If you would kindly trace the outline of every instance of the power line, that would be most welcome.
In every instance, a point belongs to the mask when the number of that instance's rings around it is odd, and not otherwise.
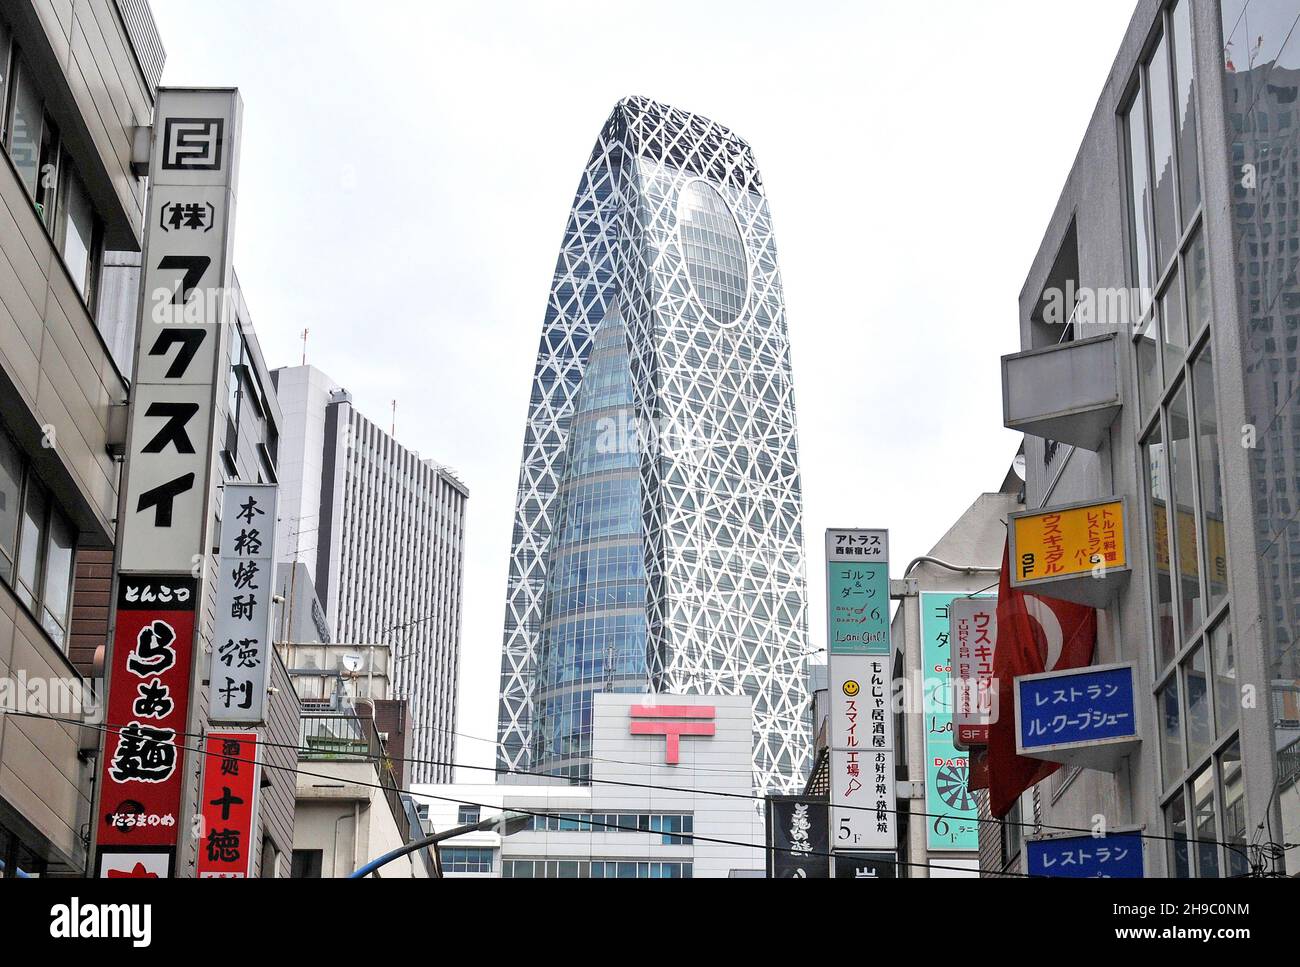
[[[794,855],[833,858],[835,854],[827,851],[802,850],[674,831],[661,834],[694,841],[774,852],[790,853]],[[249,759],[193,747],[177,742],[174,746],[203,756],[261,766],[312,778],[336,780],[340,777],[276,764],[257,758]],[[107,733],[121,733],[122,729],[113,726],[80,722],[43,714],[3,711],[2,714],[45,719],[81,725]],[[970,872],[969,868],[882,858],[879,862],[893,865],[962,872]],[[502,809],[499,805],[421,793],[417,794],[408,792],[408,795],[445,802],[491,809]],[[584,819],[589,826],[631,832],[648,832],[637,827]],[[511,807],[510,811],[536,817],[563,818],[564,813],[532,809]],[[349,784],[390,792],[392,787],[350,778]],[[285,747],[284,743],[263,743],[259,737],[258,743],[270,747]],[[1007,874],[1029,879],[1029,874]],[[177,733],[189,736],[194,733]]]
[[[370,762],[406,762],[493,772],[497,775],[518,775],[555,780],[563,778],[533,771],[485,766],[474,766],[420,758],[380,755],[342,750],[331,750],[337,755]],[[767,796],[750,793],[662,785],[610,779],[588,779],[586,784],[608,785],[665,792],[674,792],[766,802]],[[975,816],[960,819],[980,823],[993,823],[1054,832],[1078,833],[1097,836],[1094,828],[1062,826]],[[1246,856],[1244,849],[1238,845],[1222,841],[1181,836],[1169,836],[1153,833],[1134,831],[1139,838],[1159,841],[1218,846]],[[938,814],[920,811],[844,805],[836,809],[951,820],[960,818],[948,813]],[[122,732],[121,726],[94,724],[41,713],[6,711],[0,710],[0,714],[44,719],[94,728],[113,733]],[[497,808],[501,807],[489,804],[483,804],[407,790],[410,795],[443,801]],[[259,736],[259,744],[269,748],[279,748],[308,753],[317,751],[305,746],[265,741]],[[203,733],[178,732],[177,735],[203,738]],[[1281,844],[1280,848],[1288,850],[1300,847],[1300,843]],[[176,742],[179,748],[191,748]],[[520,785],[517,789],[524,790],[528,786]]]
[[[390,762],[404,761],[503,774],[555,779],[564,778],[537,771],[453,763],[431,760],[388,757]],[[767,796],[736,793],[717,790],[704,790],[639,783],[617,780],[588,778],[588,783],[615,785],[669,791],[696,792],[700,794],[731,797],[736,796],[765,801]],[[960,818],[980,823],[989,823],[1050,831],[1096,834],[1093,828],[1070,827],[975,816]],[[1244,854],[1244,846],[1223,841],[1184,837],[1168,836],[1152,833],[1140,833],[1141,838],[1190,844],[1221,845],[1230,850]],[[864,806],[838,806],[839,809],[873,812],[883,812],[928,818],[955,820],[959,818],[947,813],[937,814],[919,811],[882,809]],[[496,740],[431,726],[425,728],[448,732],[464,738],[496,744]],[[641,765],[635,762],[591,756],[592,761],[626,765]],[[720,775],[743,774],[740,770],[696,770],[704,774]],[[1285,844],[1284,849],[1297,848],[1300,844]]]

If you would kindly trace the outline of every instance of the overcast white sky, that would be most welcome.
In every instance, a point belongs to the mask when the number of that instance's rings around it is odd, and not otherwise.
[[[914,3],[735,0],[548,3],[284,0],[151,0],[168,54],[164,84],[238,86],[246,103],[235,265],[270,367],[299,362],[301,329],[310,327],[307,358],[351,391],[360,410],[385,427],[395,397],[399,441],[455,469],[470,487],[459,731],[494,738],[507,559],[527,400],[549,282],[577,179],[606,116],[620,96],[642,94],[712,117],[747,139],[756,151],[773,214],[792,339],[810,569],[810,643],[824,635],[820,540],[827,526],[889,527],[896,561],[924,553],[980,492],[998,487],[1019,443],[1002,425],[998,356],[1017,349],[1017,296],[1132,12],[1133,0]],[[491,764],[491,743],[461,738],[459,762]]]

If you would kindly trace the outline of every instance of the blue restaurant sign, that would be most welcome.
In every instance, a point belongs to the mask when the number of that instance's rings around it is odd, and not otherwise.
[[[1143,847],[1141,832],[1133,830],[1099,836],[1085,835],[1026,841],[1028,872],[1030,876],[1082,878],[1142,878],[1144,874]]]
[[[1133,666],[1129,663],[1066,670],[1015,678],[1015,696],[1018,754],[1101,769],[1113,769],[1119,757],[1130,753],[1138,742]]]

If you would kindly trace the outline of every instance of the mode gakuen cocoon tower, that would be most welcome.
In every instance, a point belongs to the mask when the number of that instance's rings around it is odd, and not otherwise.
[[[801,489],[789,344],[771,217],[752,150],[742,139],[712,120],[640,97],[618,103],[603,128],[579,182],[547,302],[526,425],[511,551],[503,647],[498,733],[498,765],[584,781],[590,777],[593,695],[603,692],[749,695],[754,707],[754,786],[775,791],[794,789],[806,772],[810,751],[805,673],[807,630]]]

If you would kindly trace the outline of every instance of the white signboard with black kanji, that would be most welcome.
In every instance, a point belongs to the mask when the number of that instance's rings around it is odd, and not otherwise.
[[[139,319],[129,419],[128,459],[125,470],[125,498],[120,521],[118,570],[128,573],[194,573],[195,562],[203,556],[214,461],[214,428],[218,387],[224,385],[225,345],[234,317],[231,261],[240,106],[236,91],[160,90],[156,107],[142,263]]]
[[[225,486],[219,547],[215,634],[213,642],[209,692],[209,718],[214,724],[261,724],[264,720],[269,664],[273,661],[271,635],[277,501],[277,485],[229,483]]]
[[[896,846],[896,809],[893,711],[890,663],[888,657],[832,654],[829,659],[831,746],[830,757],[831,845],[834,850],[893,850]]]

